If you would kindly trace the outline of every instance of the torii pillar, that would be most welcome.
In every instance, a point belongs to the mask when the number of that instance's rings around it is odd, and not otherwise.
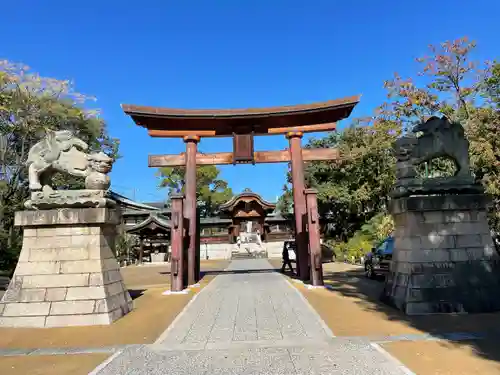
[[[310,276],[309,266],[307,236],[304,228],[304,217],[307,212],[306,203],[306,199],[304,194],[305,188],[304,169],[301,142],[303,132],[290,132],[285,135],[288,138],[290,147],[289,149],[290,153],[294,209],[295,227],[295,239],[297,255],[297,272],[300,279],[306,282]]]
[[[314,189],[306,189],[304,192],[306,200],[307,212],[305,219],[307,222],[307,227],[310,262],[310,281],[313,286],[324,286],[322,264],[321,249],[320,230],[318,209],[317,200],[317,191]]]
[[[171,275],[171,291],[176,292],[181,292],[184,288],[184,251],[183,247],[184,237],[183,197],[184,196],[180,194],[171,196],[172,203],[171,222],[172,222],[171,229]]]
[[[196,267],[197,257],[197,243],[196,239],[197,235],[197,210],[196,187],[196,172],[197,166],[196,161],[197,145],[200,140],[199,136],[187,136],[183,138],[186,145],[185,174],[185,192],[184,213],[184,217],[189,220],[189,226],[187,229],[189,241],[188,240],[187,263],[188,267],[187,276],[187,281],[188,285],[192,285],[196,283],[198,278],[196,274],[197,266]]]

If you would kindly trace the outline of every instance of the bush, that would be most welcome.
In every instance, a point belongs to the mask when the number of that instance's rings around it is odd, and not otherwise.
[[[350,261],[352,257],[359,259],[371,250],[373,243],[370,239],[365,237],[359,230],[350,240],[346,242],[342,242],[328,241],[327,244],[334,249],[337,258]]]
[[[363,256],[370,251],[373,245],[372,241],[360,232],[356,232],[356,233],[347,243],[347,251],[349,256],[354,257],[358,259]]]
[[[363,225],[360,232],[370,241],[373,243],[378,243],[382,241],[388,237],[392,233],[394,229],[394,222],[391,215],[383,213],[379,213],[373,217]]]

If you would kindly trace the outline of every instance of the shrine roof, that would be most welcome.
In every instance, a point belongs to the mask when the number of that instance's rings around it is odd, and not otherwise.
[[[255,135],[275,134],[294,130],[288,128],[301,127],[300,131],[323,131],[317,128],[322,124],[329,124],[328,129],[336,128],[334,123],[350,116],[351,112],[360,100],[360,96],[353,96],[344,98],[309,104],[260,108],[238,109],[180,109],[144,106],[125,104],[121,105],[125,113],[131,116],[135,123],[148,129],[151,136],[163,136],[167,137],[182,136],[182,132],[186,132],[186,135],[198,132],[200,136],[229,136],[235,133],[254,132]]]
[[[221,211],[232,211],[238,203],[242,201],[247,202],[255,201],[258,204],[263,207],[264,210],[268,211],[272,211],[276,208],[276,204],[267,201],[262,198],[259,194],[249,191],[245,191],[240,194],[234,196],[227,202],[223,204],[219,207]]]
[[[148,203],[142,203],[134,201],[122,195],[110,190],[108,193],[110,198],[116,201],[123,209],[130,210],[142,211],[142,212],[146,211],[159,210],[159,207]]]
[[[130,234],[140,234],[146,232],[170,233],[171,227],[168,218],[158,214],[155,212],[151,212],[147,218],[144,221],[126,229],[126,232]]]

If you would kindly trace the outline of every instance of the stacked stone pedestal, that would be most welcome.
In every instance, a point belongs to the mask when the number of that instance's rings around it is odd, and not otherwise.
[[[500,310],[500,300],[498,293],[500,286],[500,258],[494,247],[487,221],[487,197],[482,194],[416,196],[396,199],[391,202],[391,210],[395,223],[393,263],[385,285],[383,300],[410,315],[437,313],[475,313],[496,311]]]
[[[116,210],[105,208],[66,208],[62,209],[16,212],[16,225],[22,226],[24,230],[22,251],[12,280],[0,304],[0,326],[25,327],[56,327],[90,325],[107,325],[131,311],[132,301],[123,281],[118,264],[113,254],[115,238],[120,216]]]

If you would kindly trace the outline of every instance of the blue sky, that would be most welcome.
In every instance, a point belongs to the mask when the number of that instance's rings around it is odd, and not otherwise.
[[[120,138],[122,158],[115,165],[112,177],[114,190],[142,201],[164,200],[165,192],[157,189],[156,171],[147,167],[147,154],[178,153],[185,149],[181,139],[150,139],[145,129],[137,127],[121,110],[120,103],[186,108],[242,108],[306,103],[362,94],[362,100],[351,117],[367,115],[385,99],[382,83],[396,71],[402,75],[414,74],[414,58],[426,53],[427,45],[467,35],[478,42],[477,59],[498,58],[500,54],[498,24],[499,0],[344,1],[330,0],[177,0],[107,1],[17,0],[2,4],[1,41],[0,57],[27,64],[45,76],[75,80],[77,91],[96,96],[112,136]],[[236,193],[248,187],[272,201],[280,193],[285,180],[286,164],[261,165],[254,166],[221,166],[222,174]],[[202,152],[231,151],[231,139],[203,139],[199,147]],[[283,136],[256,138],[256,150],[278,150],[288,146]]]

